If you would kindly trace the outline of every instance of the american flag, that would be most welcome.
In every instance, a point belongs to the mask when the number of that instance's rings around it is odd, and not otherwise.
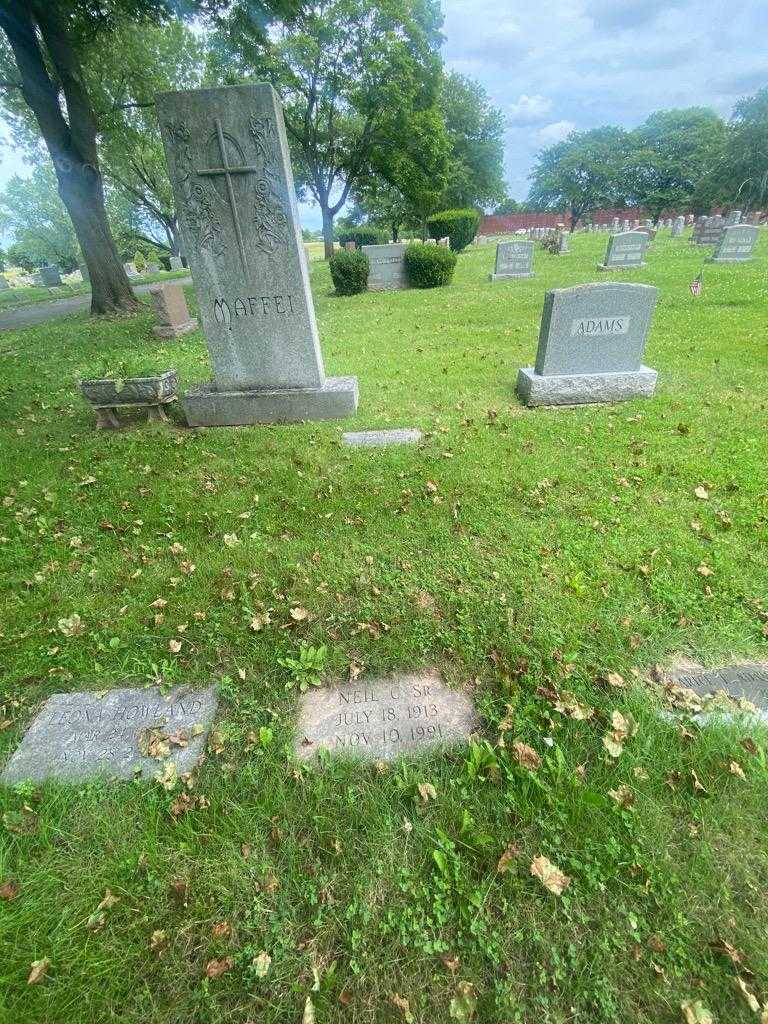
[[[701,294],[702,288],[702,273],[698,273],[700,274],[691,282],[690,286],[690,291],[693,296],[697,297]]]

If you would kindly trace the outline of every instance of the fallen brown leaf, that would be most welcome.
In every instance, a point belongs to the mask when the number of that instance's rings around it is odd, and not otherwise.
[[[206,966],[206,976],[211,979],[217,978],[233,968],[234,964],[234,960],[230,956],[222,959],[211,959]]]
[[[512,841],[506,848],[502,854],[497,865],[497,872],[502,874],[510,870],[511,864],[521,854],[521,847]]]
[[[46,957],[32,962],[30,973],[27,980],[27,985],[38,984],[46,975],[50,966],[50,960]]]
[[[570,885],[571,879],[547,858],[543,854],[533,858],[530,868],[531,875],[537,878],[548,891],[559,896]]]
[[[541,765],[542,759],[536,750],[517,739],[512,746],[514,756],[520,766],[532,771],[536,771]]]

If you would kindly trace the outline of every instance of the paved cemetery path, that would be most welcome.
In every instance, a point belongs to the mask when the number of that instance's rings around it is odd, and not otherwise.
[[[73,313],[82,311],[90,308],[91,296],[90,291],[82,294],[64,298],[46,301],[10,309],[0,312],[0,331],[24,328],[35,325]],[[153,282],[134,286],[134,291],[138,294],[147,293]],[[172,279],[171,283],[185,285],[192,284],[190,277]]]

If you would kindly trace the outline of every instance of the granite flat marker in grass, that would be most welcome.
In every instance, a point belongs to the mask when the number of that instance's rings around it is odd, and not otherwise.
[[[181,396],[190,426],[209,426],[324,419],[350,415],[357,409],[357,379],[325,377],[297,210],[296,197],[280,99],[268,83],[225,88],[160,94],[156,104],[186,254],[199,301],[200,315],[214,370],[214,381]]]
[[[588,284],[546,292],[535,368],[523,368],[518,373],[517,390],[522,401],[529,406],[612,402],[637,397],[650,397],[655,389],[657,373],[642,364],[647,335],[658,294],[656,287],[639,284],[615,283]]]
[[[718,263],[740,263],[752,261],[754,247],[759,233],[759,228],[745,224],[735,224],[725,227],[712,256],[707,258],[707,262]]]
[[[385,291],[407,289],[409,285],[405,268],[405,251],[406,247],[404,243],[394,243],[392,244],[366,245],[362,246],[362,252],[368,258],[369,266],[368,291]]]
[[[498,242],[496,251],[495,270],[490,276],[490,280],[494,281],[521,278],[532,278],[534,274],[532,269],[533,263],[534,245],[533,241],[521,240]]]
[[[95,776],[129,779],[137,774],[151,779],[170,759],[179,773],[191,770],[204,749],[206,735],[216,710],[217,701],[214,688],[196,691],[180,685],[164,695],[157,689],[115,689],[100,696],[86,692],[52,695],[38,713],[0,776],[0,783],[11,784],[24,780],[42,781],[47,778],[73,782]]]
[[[701,696],[709,696],[724,690],[731,698],[747,700],[763,711],[768,711],[768,663],[758,663],[747,662],[731,664],[710,669],[697,666],[670,669],[668,677],[672,683],[692,690]]]
[[[414,444],[422,439],[422,432],[414,428],[399,428],[395,429],[362,431],[356,432],[347,432],[342,435],[343,444],[353,447],[379,447],[404,444]]]
[[[644,231],[623,231],[609,237],[604,264],[598,265],[598,269],[602,271],[638,268],[646,266],[644,259],[649,240],[648,234]]]
[[[479,725],[471,698],[461,691],[448,688],[435,670],[345,684],[310,691],[303,695],[295,749],[300,758],[309,758],[321,749],[379,760],[392,760],[400,756],[465,741]]]

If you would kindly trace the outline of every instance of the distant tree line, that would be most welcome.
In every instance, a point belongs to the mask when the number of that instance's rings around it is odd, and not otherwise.
[[[613,126],[573,132],[564,140],[541,151],[530,177],[531,185],[526,205],[527,209],[571,213],[573,228],[592,211],[604,207],[642,207],[656,220],[665,209],[705,214],[715,205],[737,207],[746,212],[768,206],[768,87],[738,102],[727,123],[709,108],[697,107],[654,112],[640,127],[629,131]],[[502,204],[495,212],[517,212]]]

